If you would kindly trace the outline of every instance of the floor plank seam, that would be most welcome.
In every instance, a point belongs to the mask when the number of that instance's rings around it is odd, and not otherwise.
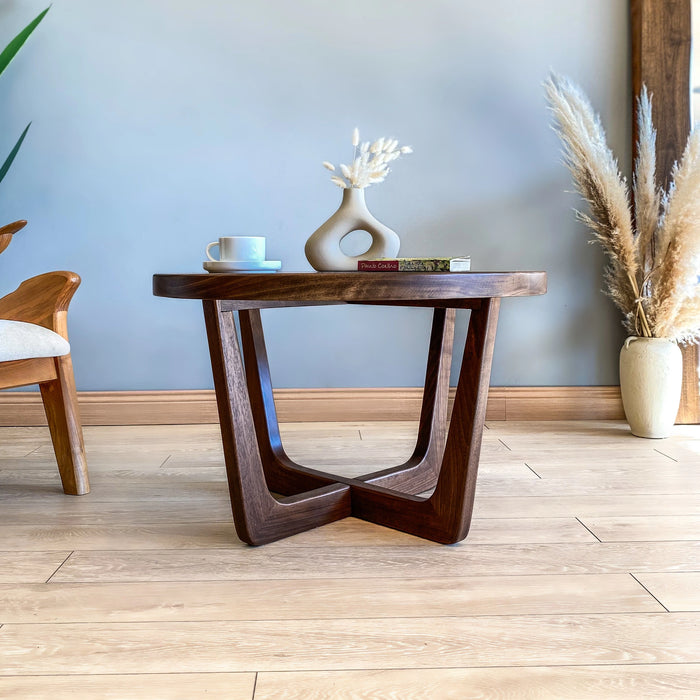
[[[259,671],[260,674],[278,674],[319,673],[327,674],[359,672],[378,672],[386,670],[397,671],[412,671],[416,670],[427,671],[464,670],[490,670],[520,668],[538,669],[559,668],[586,668],[590,667],[601,668],[616,666],[642,667],[649,666],[676,666],[694,668],[700,668],[700,662],[671,661],[667,662],[633,662],[627,663],[618,661],[609,663],[561,664],[527,664],[507,665],[499,664],[491,665],[457,666],[443,666],[395,667],[379,669],[375,667],[357,667],[338,669],[327,669],[323,670],[315,669],[282,669],[271,671]],[[249,672],[241,671],[236,673],[251,673]],[[110,674],[93,674],[97,675],[112,675]]]
[[[255,672],[255,675],[253,687],[251,698],[251,700],[254,700],[256,691],[258,678],[259,672]]]
[[[525,462],[524,461],[525,466],[540,479],[542,479],[542,476],[535,471],[530,465]]]
[[[603,542],[579,517],[575,517],[575,518],[598,542],[602,543]]]
[[[39,583],[35,581],[24,584],[15,581],[15,585],[26,585],[93,584],[101,583],[112,584],[136,584],[159,583],[208,583],[225,582],[234,583],[238,581],[249,582],[287,581],[314,582],[338,579],[322,579],[310,577],[280,578],[236,578],[196,579],[192,578],[180,579],[162,579],[156,578],[127,580],[113,579],[107,579],[103,576],[93,579],[72,579],[68,581],[55,581]],[[503,573],[469,574],[469,578],[491,578],[495,576],[506,578],[511,577],[515,578],[525,575],[535,577],[546,577],[555,575],[619,575],[625,572],[621,571],[598,573],[588,572],[584,574],[550,573],[507,574]],[[365,580],[372,582],[383,580],[422,580],[423,576],[414,576],[398,575],[369,578],[351,578],[345,575],[342,580],[360,581]],[[695,573],[700,572],[698,569],[674,569],[670,570],[661,570],[645,571],[644,574]],[[453,576],[434,576],[438,579],[447,578],[453,578]]]
[[[666,606],[637,578],[634,574],[630,572],[630,576],[655,600],[663,607],[666,612],[672,614]],[[673,611],[676,612],[678,611]]]
[[[106,673],[25,674],[0,674],[0,679],[33,678],[55,678],[88,676],[92,678],[109,677],[119,677],[166,676],[175,675],[179,676],[211,674],[252,675],[317,673],[328,674],[340,674],[360,672],[377,673],[387,671],[430,671],[471,670],[528,669],[604,668],[615,667],[679,667],[696,668],[700,667],[700,662],[630,662],[614,661],[609,663],[561,664],[522,664],[506,665],[500,664],[486,665],[438,666],[389,666],[385,668],[370,667],[356,667],[325,669],[309,668],[287,669],[275,669],[260,671],[209,671],[205,670],[176,672],[146,672]]]
[[[201,670],[197,671],[151,671],[137,672],[131,671],[124,673],[109,673],[105,672],[87,673],[55,673],[39,674],[35,673],[27,674],[13,674],[11,675],[0,673],[0,679],[5,679],[22,678],[26,679],[37,678],[61,678],[73,676],[88,676],[92,678],[112,678],[116,677],[123,678],[147,676],[153,676],[157,677],[166,676],[212,675],[252,675],[257,672],[249,671],[218,671]],[[272,670],[266,673],[273,673]],[[287,671],[294,673],[297,671]]]
[[[407,615],[380,617],[373,616],[363,617],[315,617],[246,619],[236,618],[228,619],[224,618],[183,620],[102,620],[62,622],[6,622],[2,624],[8,628],[47,626],[53,627],[104,626],[130,626],[153,625],[160,627],[184,625],[200,625],[222,623],[234,625],[243,623],[306,622],[314,622],[343,621],[369,623],[383,623],[407,620],[461,620],[484,619],[563,618],[572,618],[650,616],[677,617],[681,616],[700,617],[700,611],[670,611],[662,605],[665,610],[644,611],[640,610],[632,611],[580,612],[556,612],[516,613],[496,614],[492,613],[465,615],[446,615],[432,614],[428,616],[415,616]]]
[[[671,460],[676,463],[679,463],[679,460],[665,453],[657,448],[653,448],[655,452],[656,452],[665,457]]]
[[[44,583],[44,584],[48,584],[51,580],[58,572],[73,554],[75,550],[72,550],[68,555],[51,575]]]

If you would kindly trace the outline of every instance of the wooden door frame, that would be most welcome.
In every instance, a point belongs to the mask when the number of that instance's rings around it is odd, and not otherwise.
[[[674,163],[682,155],[691,127],[690,78],[691,38],[691,0],[630,0],[632,71],[632,83],[635,96],[639,94],[642,84],[646,84],[653,97],[654,122],[657,128],[657,181],[666,186]],[[677,423],[700,424],[700,396],[698,384],[698,345],[683,347],[683,388]],[[633,148],[636,152],[637,132],[636,113],[633,122]]]

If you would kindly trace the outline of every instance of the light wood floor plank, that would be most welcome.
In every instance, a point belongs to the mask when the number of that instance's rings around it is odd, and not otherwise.
[[[503,545],[475,545],[465,544],[449,547],[429,545],[424,548],[408,547],[330,547],[305,549],[302,557],[299,549],[281,542],[254,549],[242,546],[235,549],[178,551],[76,551],[53,578],[53,582],[124,582],[147,581],[250,580],[347,578],[418,578],[437,573],[446,577],[608,573],[700,570],[700,542],[659,543],[586,543]]]
[[[159,480],[155,485],[144,484],[116,481],[110,484],[108,488],[91,490],[90,494],[80,497],[94,505],[105,503],[133,502],[140,491],[142,497],[154,502],[177,499],[183,500],[224,499],[228,497],[227,487],[224,481],[188,481],[182,484]],[[53,502],[57,495],[65,498],[61,492],[56,494],[55,488],[46,484],[37,483],[29,486],[18,484],[4,484],[0,497],[0,504],[15,503],[24,500],[39,504],[43,501]]]
[[[700,572],[686,572],[688,573],[640,574],[635,574],[637,579],[670,611],[700,611]]]
[[[70,555],[70,551],[46,551],[26,552],[0,551],[0,584],[9,583],[32,583],[45,582],[65,560]]]
[[[660,516],[652,518],[631,517],[621,518],[584,518],[583,523],[588,528],[601,540],[606,542],[629,541],[700,540],[700,516]]]
[[[700,457],[700,440],[696,434],[694,437],[686,439],[677,439],[673,441],[663,441],[655,448],[660,452],[677,461],[684,464],[697,464]],[[675,426],[673,430],[677,430],[680,426]]]
[[[214,499],[194,499],[184,490],[180,497],[149,502],[145,499],[129,502],[121,501],[104,503],[92,499],[92,494],[77,498],[71,497],[68,503],[64,494],[56,492],[49,497],[42,495],[40,499],[26,499],[15,502],[8,500],[0,506],[0,527],[7,525],[40,525],[46,527],[71,528],[85,525],[124,526],[135,524],[186,523],[232,521],[231,507],[226,494],[221,494]]]
[[[252,700],[255,681],[255,673],[213,673],[193,674],[181,673],[174,670],[172,674],[135,674],[90,676],[86,675],[74,675],[7,677],[0,677],[0,697],[39,700],[150,700],[191,700],[202,697],[224,700]]]
[[[528,497],[591,496],[597,497],[610,494],[621,495],[642,495],[689,494],[700,493],[700,479],[691,479],[686,475],[678,474],[674,476],[662,473],[643,475],[636,473],[632,479],[628,476],[614,477],[599,473],[596,477],[572,475],[560,478],[521,478],[517,480],[494,477],[479,478],[477,482],[477,497],[495,497],[508,491],[516,492],[522,497]]]
[[[596,480],[571,478],[553,479],[539,479],[531,472],[520,478],[505,478],[483,475],[478,478],[476,490],[477,503],[481,498],[496,498],[509,491],[520,494],[520,498],[551,498],[587,496],[599,499],[605,496],[664,495],[698,496],[700,501],[700,479],[693,481],[684,478],[675,480],[660,476],[647,479],[609,479],[602,477]],[[89,496],[91,503],[102,503],[132,501],[141,494],[151,501],[179,498],[228,498],[227,486],[221,471],[219,481],[186,479],[180,482],[175,478],[169,480],[159,479],[154,482],[132,482],[125,480],[112,480],[102,488],[93,488]],[[53,476],[45,481],[39,480],[32,484],[20,483],[4,483],[0,496],[0,503],[40,498],[43,494],[47,499],[53,498],[60,484]],[[348,476],[368,473],[367,464],[360,467],[349,466],[341,470]]]
[[[27,625],[8,624],[0,628],[0,675],[64,674],[67,667],[75,673],[171,673],[174,658],[181,673],[260,671],[466,667],[473,666],[528,666],[581,664],[700,663],[700,613],[638,613],[615,615],[533,616],[364,620],[342,619],[313,621],[156,623]]]
[[[125,550],[215,548],[229,548],[240,543],[231,519],[225,522],[174,523],[143,525],[110,525],[48,526],[40,524],[3,526],[4,547],[8,550],[28,551],[71,550]],[[597,542],[596,538],[574,518],[535,518],[531,519],[474,519],[469,537],[472,544],[495,544],[547,542]],[[424,547],[425,541],[413,536],[352,518],[348,518],[295,536],[285,541],[285,546],[309,547],[326,546],[403,546]]]
[[[468,698],[487,698],[517,700],[565,699],[574,700],[642,700],[666,698],[697,698],[697,690],[700,685],[700,664],[682,664],[662,667],[657,665],[533,667],[486,669],[433,669],[378,671],[286,672],[265,672],[258,675],[254,700],[398,700],[464,700]]]
[[[539,459],[535,456],[528,458],[527,463],[538,475],[544,479],[556,478],[600,479],[602,475],[611,480],[635,479],[640,478],[648,482],[652,480],[666,477],[674,482],[684,479],[686,480],[700,478],[700,463],[696,465],[683,464],[667,460],[663,457],[642,459],[636,458],[613,460],[590,460],[566,461],[553,457],[548,460]]]
[[[684,515],[695,515],[700,513],[700,495],[696,493],[684,494],[609,494],[604,493],[584,495],[540,496],[529,496],[512,495],[510,488],[502,497],[483,496],[475,502],[475,515],[479,517],[580,517]]]
[[[0,445],[0,458],[5,459],[13,459],[25,457],[37,451],[42,450],[48,445],[51,446],[50,439],[47,432],[48,443],[38,439],[20,439],[9,441],[3,441]]]
[[[596,538],[575,518],[514,518],[494,519],[473,518],[469,534],[469,544],[501,544],[546,542],[550,543],[565,542],[596,542]],[[284,541],[286,546],[387,546],[406,545],[424,547],[425,541],[413,536],[353,518],[348,518],[292,537]]]
[[[240,543],[232,521],[213,523],[207,522],[140,525],[82,525],[78,526],[12,525],[2,526],[3,546],[8,550],[28,551],[75,550],[127,550],[219,548],[229,548]]]
[[[349,476],[367,473],[379,467],[396,465],[412,451],[407,448],[401,452],[388,450],[381,453],[374,447],[367,449],[357,461],[356,465],[348,465],[348,453],[344,454],[338,453],[332,461],[310,454],[305,454],[301,451],[294,452],[290,449],[290,454],[298,462],[315,467],[327,467],[330,472]],[[223,455],[216,454],[194,455],[190,453],[184,454],[173,451],[165,461],[162,470],[175,475],[181,474],[206,475],[206,478],[220,478],[225,469]],[[495,455],[485,454],[480,462],[479,472],[480,476],[495,476],[503,478],[537,478],[521,458],[513,457],[507,453]],[[98,464],[98,471],[107,471],[107,469]],[[128,464],[122,463],[121,468],[131,468]],[[356,455],[360,453],[353,448],[351,455]],[[16,468],[15,464],[7,466]]]
[[[130,501],[102,502],[94,498],[94,494],[68,499],[55,486],[46,486],[41,489],[53,489],[48,494],[40,493],[38,499],[6,499],[0,508],[0,526],[10,524],[34,524],[38,522],[51,526],[74,526],[84,524],[113,524],[117,525],[161,523],[222,521],[231,519],[231,510],[227,494],[221,488],[214,497],[197,498],[185,487],[177,497]],[[681,515],[697,515],[700,511],[700,494],[667,494],[654,497],[647,495],[622,495],[602,494],[598,496],[525,497],[505,494],[499,497],[481,497],[476,500],[474,515],[479,518],[546,518]]]
[[[39,620],[50,623],[95,622],[144,622],[249,620],[333,619],[351,612],[352,618],[417,617],[583,613],[661,612],[665,609],[630,575],[618,574],[577,576],[520,576],[448,578],[267,581],[200,582],[196,585],[186,582],[120,583],[28,585],[0,585],[0,624],[29,623]]]
[[[127,470],[145,473],[154,473],[168,459],[169,451],[150,452],[146,451],[140,453],[134,452],[120,455],[110,454],[95,454],[94,452],[86,451],[89,467],[91,474],[109,474],[114,471]],[[0,484],[4,483],[4,475],[20,472],[38,472],[28,475],[33,478],[37,478],[42,473],[47,472],[53,474],[57,469],[56,461],[53,454],[39,454],[34,451],[25,456],[0,458]],[[223,459],[221,455],[219,463],[223,466]]]

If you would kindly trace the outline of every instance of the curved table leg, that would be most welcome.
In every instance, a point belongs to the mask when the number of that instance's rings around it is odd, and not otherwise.
[[[282,444],[272,388],[266,349],[260,313],[258,309],[238,311],[241,334],[241,343],[245,367],[248,391],[259,451],[268,487],[271,491],[286,495],[294,494],[337,482],[332,476],[320,471],[297,464],[288,457]]]
[[[436,484],[445,445],[450,368],[452,355],[455,315],[455,309],[436,308],[434,312],[417,440],[413,455],[403,464],[362,476],[360,481],[398,489],[406,493],[420,493],[431,488]],[[268,485],[271,490],[279,493],[290,494],[327,484],[334,480],[328,474],[297,464],[288,457],[282,445],[275,408],[260,313],[258,309],[239,311],[241,338],[250,398],[260,453]]]
[[[487,398],[500,299],[484,299],[480,308],[472,310],[452,416],[439,478],[434,493],[426,499],[400,493],[378,486],[357,482],[352,485],[352,509],[355,516],[441,543],[450,544],[460,541],[466,537],[470,526]]]
[[[270,494],[266,483],[256,439],[251,407],[247,391],[245,375],[232,312],[221,310],[221,302],[204,300],[203,304],[217,400],[234,522],[239,537],[249,544],[260,545],[349,516],[351,511],[350,487],[344,484],[333,482],[303,494],[277,500]]]
[[[434,311],[417,440],[413,454],[404,464],[368,474],[358,478],[362,482],[399,490],[404,493],[418,494],[434,487],[437,481],[444,452],[447,430],[449,384],[454,335],[456,309],[435,308]]]
[[[240,312],[247,376],[240,353],[232,311],[223,311],[219,301],[203,301],[234,519],[239,537],[250,544],[263,544],[351,515],[442,543],[454,543],[465,538],[470,525],[500,299],[484,299],[472,309],[453,412],[434,493],[427,499],[387,488],[386,484],[417,490],[433,482],[443,439],[437,421],[446,414],[446,399],[449,377],[448,351],[451,347],[454,312],[435,311],[419,437],[414,455],[406,464],[356,479],[338,477],[297,465],[285,455],[279,436],[259,313],[249,310]],[[307,489],[304,493],[276,500],[268,488],[282,492]]]

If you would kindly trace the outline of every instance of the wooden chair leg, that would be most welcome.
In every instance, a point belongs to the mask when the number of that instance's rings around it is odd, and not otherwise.
[[[71,495],[84,495],[90,491],[83,438],[76,393],[71,356],[54,357],[57,378],[39,384],[64,492]]]

